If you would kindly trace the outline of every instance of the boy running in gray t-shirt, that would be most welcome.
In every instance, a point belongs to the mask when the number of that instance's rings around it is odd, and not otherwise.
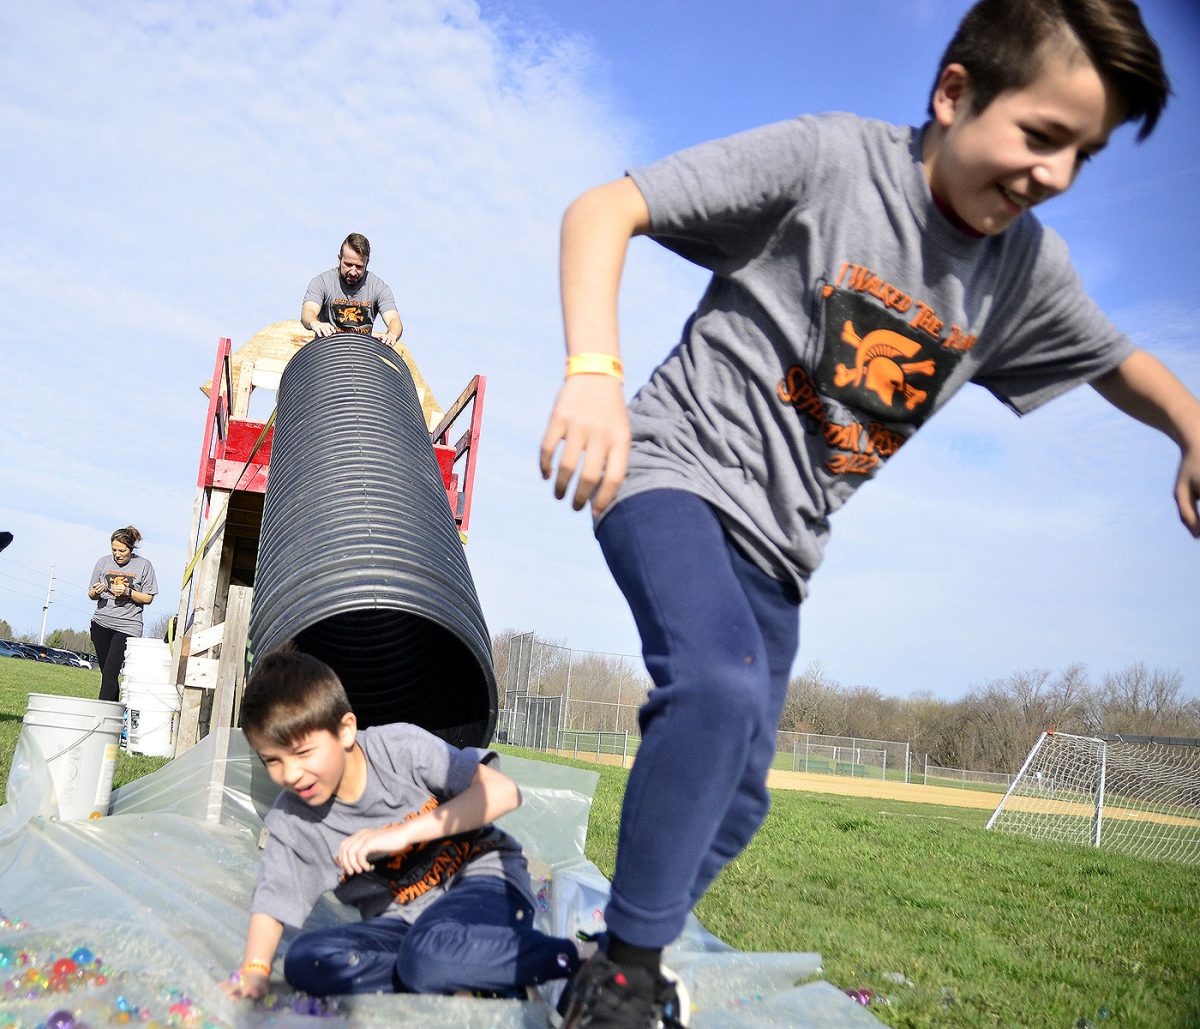
[[[603,553],[634,614],[654,687],[639,716],[643,736],[625,798],[607,923],[609,943],[572,981],[566,1013],[567,1026],[652,1026],[685,1016],[660,972],[659,958],[719,870],[749,843],[769,808],[765,782],[798,639],[798,606],[824,550],[831,515],[964,384],[978,382],[1019,415],[1086,381],[1118,408],[1168,434],[1182,450],[1175,495],[1182,521],[1200,537],[1200,403],[1163,365],[1114,328],[1082,289],[1061,240],[1028,209],[1066,190],[1120,122],[1141,122],[1141,138],[1152,130],[1169,92],[1158,49],[1129,0],[982,0],[965,17],[941,62],[924,127],[916,129],[840,115],[801,118],[695,147],[582,195],[564,216],[561,291],[569,362],[541,448],[541,469],[562,499],[578,471],[572,506],[591,504]],[[713,273],[677,345],[624,410],[615,302],[626,245],[643,233]]]

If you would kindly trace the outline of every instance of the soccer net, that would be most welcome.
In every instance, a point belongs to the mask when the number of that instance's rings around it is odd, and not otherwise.
[[[1090,737],[1048,732],[1042,734],[986,826],[1038,838],[1101,847],[1136,856],[1174,860],[1189,864],[1200,864],[1200,740],[1112,735]]]

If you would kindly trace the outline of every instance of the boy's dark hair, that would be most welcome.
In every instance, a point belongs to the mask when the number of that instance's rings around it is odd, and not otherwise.
[[[313,731],[326,730],[337,735],[344,715],[352,710],[343,685],[332,668],[314,656],[301,652],[292,641],[288,641],[256,662],[245,690],[240,713],[240,724],[252,747],[256,742],[284,747]]]
[[[1138,7],[1130,0],[981,0],[967,12],[938,65],[938,78],[948,65],[956,62],[967,68],[971,81],[973,112],[979,113],[1004,91],[1026,87],[1040,73],[1043,47],[1064,29],[1079,44],[1101,76],[1115,90],[1125,106],[1123,122],[1142,121],[1136,140],[1144,140],[1153,130],[1171,92],[1159,49],[1143,23]]]
[[[363,259],[364,263],[369,262],[370,252],[370,244],[368,239],[361,233],[351,232],[342,243],[343,248],[347,246],[356,254]],[[341,248],[339,248],[339,261],[341,257]]]

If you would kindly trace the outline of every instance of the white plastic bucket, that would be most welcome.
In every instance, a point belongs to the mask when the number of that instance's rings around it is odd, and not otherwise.
[[[170,757],[174,755],[181,703],[175,684],[163,683],[140,688],[130,685],[125,694],[124,744],[128,751],[149,756]]]
[[[60,820],[97,818],[108,814],[122,722],[122,706],[115,702],[30,693],[21,733],[34,743],[46,761],[54,789],[54,799]]]
[[[140,637],[132,637],[127,640],[121,674],[124,680],[143,683],[162,683],[171,679],[171,653],[169,644],[162,640]]]

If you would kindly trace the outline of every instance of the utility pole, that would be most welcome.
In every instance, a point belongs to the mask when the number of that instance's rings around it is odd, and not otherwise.
[[[48,612],[51,602],[51,596],[53,591],[54,573],[55,566],[52,564],[50,572],[50,577],[46,599],[42,611],[42,618],[39,639],[39,645],[44,645]]]

